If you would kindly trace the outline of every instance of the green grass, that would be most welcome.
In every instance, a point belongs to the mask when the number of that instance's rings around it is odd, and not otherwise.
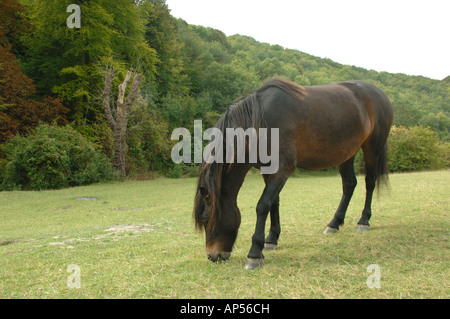
[[[374,201],[370,232],[355,233],[356,225],[363,207],[365,190],[363,177],[358,177],[359,183],[347,213],[346,223],[337,234],[322,235],[323,231],[333,215],[341,196],[341,182],[339,176],[304,175],[289,179],[281,195],[281,214],[282,232],[277,250],[265,253],[265,267],[254,271],[243,271],[255,222],[255,207],[264,185],[262,178],[255,174],[248,175],[238,200],[242,216],[241,229],[231,258],[228,262],[210,263],[206,257],[203,235],[194,231],[191,216],[196,179],[160,179],[149,181],[104,184],[53,191],[31,192],[0,192],[0,298],[449,298],[449,249],[450,171],[390,175],[390,191],[384,190]],[[369,274],[366,268],[371,264],[378,264],[381,272],[381,288],[369,289],[366,283]],[[67,288],[68,267],[71,263],[78,265],[81,272],[81,289]],[[78,201],[75,197],[96,196],[97,200]]]

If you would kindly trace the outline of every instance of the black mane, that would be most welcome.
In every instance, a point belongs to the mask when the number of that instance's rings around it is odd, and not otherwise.
[[[249,128],[254,128],[258,131],[261,128],[267,128],[263,112],[257,97],[259,93],[269,88],[276,87],[299,99],[303,99],[305,92],[303,87],[292,82],[286,81],[279,78],[272,78],[266,82],[254,92],[232,104],[220,118],[215,126],[216,128],[220,129],[223,134],[224,142],[223,144],[225,149],[225,132],[226,128],[243,128],[245,130]],[[225,162],[221,163],[214,162],[210,163],[203,161],[200,168],[198,184],[194,207],[194,217],[196,228],[201,229],[203,225],[202,218],[202,211],[200,208],[202,199],[198,191],[203,188],[210,197],[209,223],[207,228],[210,229],[214,227],[215,222],[220,214],[220,205],[222,178],[227,169],[230,164]],[[225,156],[225,150],[221,153]]]

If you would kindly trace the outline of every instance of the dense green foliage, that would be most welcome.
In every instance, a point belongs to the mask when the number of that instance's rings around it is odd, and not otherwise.
[[[70,14],[66,12],[67,6],[75,1],[69,0],[43,0],[33,1],[23,0],[31,26],[31,30],[24,40],[28,48],[23,58],[24,71],[36,82],[38,91],[42,92],[51,93],[63,99],[65,104],[71,111],[71,121],[80,126],[92,123],[103,117],[102,109],[95,100],[98,96],[98,89],[102,84],[102,76],[101,69],[108,65],[113,65],[124,71],[126,66],[141,67],[150,78],[154,76],[157,59],[155,50],[151,48],[144,38],[144,21],[141,17],[144,13],[129,0],[115,0],[79,1],[82,17],[82,28],[68,28],[65,21]],[[84,131],[93,134],[92,129],[84,127]]]
[[[57,127],[45,125],[40,125],[35,132],[27,137],[18,136],[10,140],[3,148],[7,155],[6,164],[1,169],[3,183],[0,187],[4,189],[32,189],[36,190],[47,189],[57,189],[69,186],[85,185],[112,178],[112,168],[106,156],[95,149],[94,145],[86,140],[82,135],[69,126],[63,127]]]
[[[435,170],[450,167],[450,143],[441,140],[436,132],[432,131],[430,127],[414,126],[409,128],[402,126],[398,127],[394,125],[391,130],[388,142],[388,163],[390,172],[405,172],[425,170]],[[355,168],[358,173],[364,173],[364,161],[362,151],[359,151],[355,159]]]
[[[414,131],[414,126],[429,127],[435,134],[432,138],[450,142],[450,77],[440,81],[423,77],[375,71],[338,63],[299,51],[259,42],[252,38],[240,35],[227,36],[219,30],[191,25],[182,20],[173,18],[164,0],[73,1],[63,0],[1,0],[0,3],[19,3],[24,7],[16,14],[26,21],[26,26],[8,38],[8,50],[15,54],[22,71],[35,82],[37,99],[50,97],[60,102],[67,111],[66,120],[109,157],[113,156],[112,133],[107,124],[101,103],[101,95],[106,68],[114,67],[119,74],[112,84],[116,90],[127,69],[136,70],[144,75],[141,87],[141,98],[136,101],[128,125],[127,174],[139,174],[153,170],[164,171],[174,176],[180,175],[180,171],[191,170],[189,166],[175,167],[170,158],[170,150],[174,142],[170,140],[170,132],[177,127],[185,127],[192,130],[194,119],[202,119],[205,128],[213,126],[220,115],[236,99],[251,92],[271,76],[281,76],[302,85],[317,85],[346,80],[366,80],[380,87],[393,102],[395,112],[394,125]],[[66,27],[67,7],[70,3],[79,3],[82,14],[81,29]],[[441,143],[439,149],[448,155],[448,144]],[[394,170],[412,169],[394,165]],[[38,119],[28,125],[36,125]]]
[[[391,171],[411,171],[427,169],[439,169],[450,166],[450,160],[449,145],[439,140],[437,133],[433,132],[430,128],[414,127],[408,129],[404,127],[393,127],[391,131],[388,148],[389,160],[389,166]]]

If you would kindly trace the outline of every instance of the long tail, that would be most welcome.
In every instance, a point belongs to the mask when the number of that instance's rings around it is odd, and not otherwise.
[[[383,186],[385,186],[389,187],[389,183],[388,174],[389,170],[388,169],[387,146],[386,143],[379,158],[377,168],[377,192],[379,192],[380,185],[383,184]]]

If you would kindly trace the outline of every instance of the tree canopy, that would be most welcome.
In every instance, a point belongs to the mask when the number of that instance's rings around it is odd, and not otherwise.
[[[19,53],[21,46],[20,39],[22,35],[27,29],[27,25],[22,16],[24,9],[14,1],[6,0],[1,0],[0,22],[0,144],[5,142],[10,138],[19,133],[27,133],[29,128],[33,128],[40,122],[52,123],[53,122],[66,123],[65,114],[68,110],[62,106],[60,97],[51,97],[46,94],[36,95],[36,90],[34,81],[24,74],[21,69],[15,53]]]

